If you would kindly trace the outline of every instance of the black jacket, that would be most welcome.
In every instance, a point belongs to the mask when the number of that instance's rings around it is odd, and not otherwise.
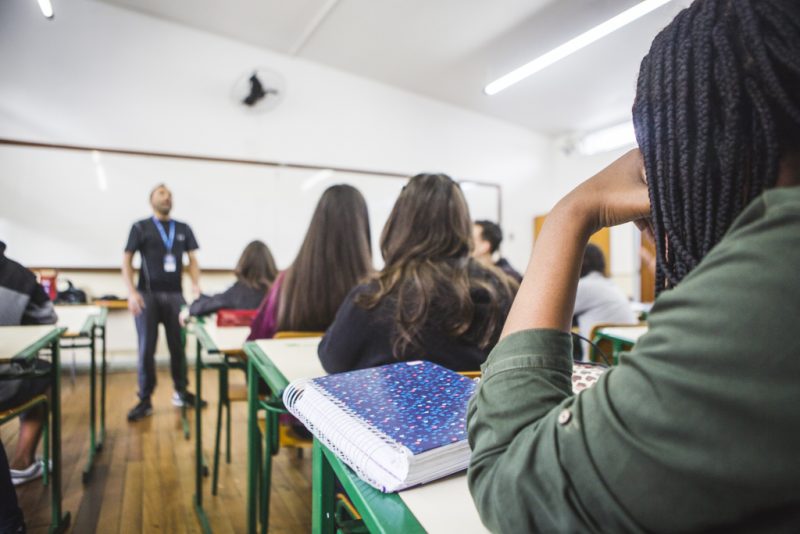
[[[392,342],[395,332],[396,299],[391,295],[384,298],[375,308],[368,310],[354,303],[356,296],[368,290],[370,284],[362,284],[351,291],[339,309],[334,322],[327,331],[319,346],[318,353],[324,369],[330,373],[334,373],[366,368],[397,362],[392,352]],[[439,319],[448,311],[434,308],[429,314],[429,320],[422,333],[419,345],[423,349],[409,349],[398,359],[405,360],[427,360],[456,371],[476,371],[485,360],[491,348],[496,344],[512,301],[510,294],[502,298],[497,313],[496,325],[487,348],[479,348],[477,340],[491,314],[489,296],[486,290],[473,290],[471,295],[475,308],[472,324],[466,333],[457,338],[449,336],[444,330]],[[499,288],[502,284],[495,275],[482,268],[474,267],[474,275],[484,277]]]
[[[234,285],[229,288],[224,292],[212,296],[202,295],[190,305],[190,314],[196,316],[209,314],[217,311],[220,309],[235,309],[248,310],[257,309],[264,298],[266,294],[266,290],[253,288],[241,282],[237,281]]]

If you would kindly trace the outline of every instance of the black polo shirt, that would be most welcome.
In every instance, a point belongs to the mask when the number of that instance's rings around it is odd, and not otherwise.
[[[138,283],[138,290],[146,292],[182,292],[182,278],[183,254],[199,248],[191,228],[185,222],[175,221],[175,235],[172,250],[177,265],[174,272],[164,272],[164,261],[167,251],[164,241],[156,225],[161,224],[165,235],[169,235],[170,221],[156,221],[151,217],[135,222],[131,229],[125,251],[133,253],[140,252],[142,263]]]

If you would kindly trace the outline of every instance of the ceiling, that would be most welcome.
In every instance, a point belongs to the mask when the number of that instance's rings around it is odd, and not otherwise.
[[[509,89],[489,98],[481,92],[486,83],[636,4],[639,0],[229,0],[102,0],[110,3],[350,72],[551,135],[591,130],[619,122],[629,117],[638,66],[654,37],[690,0],[676,0]]]

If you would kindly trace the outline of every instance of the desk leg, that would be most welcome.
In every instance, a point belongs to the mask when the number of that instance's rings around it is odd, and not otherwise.
[[[335,474],[330,464],[326,458],[318,441],[315,439],[313,443],[312,458],[312,534],[332,534],[335,530]]]
[[[203,507],[202,483],[203,473],[202,440],[202,411],[201,407],[202,389],[202,349],[198,341],[196,363],[196,370],[195,417],[195,491],[194,503],[195,505],[195,510],[204,533],[211,533],[210,525]]]
[[[104,325],[100,330],[100,338],[102,342],[101,359],[101,384],[100,421],[100,436],[99,441],[97,444],[97,450],[101,452],[105,439],[105,423],[106,419],[105,415],[106,401],[106,378],[107,372],[106,349],[106,329]]]
[[[218,390],[217,422],[215,436],[212,482],[212,495],[217,495],[219,468],[220,444],[223,415],[223,409],[227,407],[228,419],[230,421],[230,409],[227,403],[228,381],[228,371],[226,361],[218,370],[218,377],[219,381]]]
[[[256,494],[258,477],[257,468],[257,458],[259,441],[258,437],[257,418],[259,398],[258,392],[259,376],[255,371],[252,360],[248,359],[247,369],[248,385],[248,396],[247,400],[248,420],[247,457],[247,534],[256,534],[257,498]]]
[[[61,448],[61,433],[60,380],[61,376],[60,343],[57,338],[51,345],[52,357],[51,382],[51,414],[52,418],[51,429],[51,441],[53,468],[51,482],[51,520],[50,533],[56,533],[65,532],[70,524],[70,513],[62,514],[62,497]]]
[[[89,423],[90,431],[90,443],[87,464],[82,473],[82,481],[84,484],[88,482],[91,475],[96,448],[96,353],[96,349],[95,345],[96,339],[94,326],[91,327],[90,334],[90,414],[90,419]]]
[[[622,350],[622,342],[615,339],[612,345],[612,361],[613,365],[617,365],[619,362],[619,356]]]
[[[190,438],[189,422],[187,412],[187,408],[184,402],[181,408],[181,417],[184,435],[184,438],[188,441]],[[182,372],[188,391],[188,356],[185,354],[181,364],[183,368]],[[181,329],[181,342],[185,349],[186,345],[186,332],[185,327]],[[200,354],[201,346],[199,341],[197,341],[197,358],[200,359]]]
[[[263,437],[263,447],[261,491],[260,514],[262,534],[266,534],[269,526],[271,487],[271,478],[272,456],[276,449],[273,446],[273,437],[278,431],[278,415],[267,409],[265,416],[266,417],[265,434]]]

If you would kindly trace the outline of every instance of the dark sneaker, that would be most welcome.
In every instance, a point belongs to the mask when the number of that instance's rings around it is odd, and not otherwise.
[[[128,421],[132,422],[137,421],[144,418],[152,415],[153,411],[151,401],[148,399],[144,400],[141,400],[134,408],[130,410],[127,416]]]
[[[172,402],[174,406],[181,407],[185,406],[188,407],[195,407],[195,396],[193,393],[186,391],[180,393],[176,392],[173,393]],[[200,405],[202,409],[207,406],[207,402],[201,399]]]

